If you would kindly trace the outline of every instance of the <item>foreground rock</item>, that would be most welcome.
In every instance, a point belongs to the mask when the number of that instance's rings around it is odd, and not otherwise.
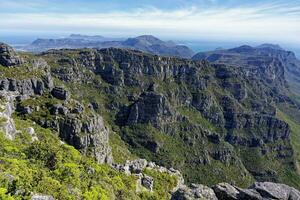
[[[245,199],[254,200],[289,200],[299,200],[300,198],[300,192],[294,188],[287,186],[287,185],[269,182],[257,182],[247,189],[242,189],[231,185],[227,183],[221,183],[213,187],[213,189],[218,199],[223,200],[241,200]]]
[[[221,183],[216,185],[211,188],[201,185],[192,184],[190,187],[184,186],[186,185],[181,185],[178,190],[175,191],[172,196],[172,200],[205,200],[203,199],[210,200],[300,200],[300,192],[294,188],[288,186],[283,184],[268,182],[257,182],[247,189],[242,189],[232,185],[228,183]]]
[[[210,188],[206,186],[198,184],[193,184],[189,187],[188,187],[184,185],[179,188],[174,194],[173,192],[172,199],[170,200],[193,200],[195,199],[218,200],[213,190]]]

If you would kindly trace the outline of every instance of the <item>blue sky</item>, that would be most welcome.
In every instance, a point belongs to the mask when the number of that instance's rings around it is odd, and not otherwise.
[[[132,36],[143,34],[152,34],[160,37],[174,39],[204,40],[202,39],[234,41],[239,40],[248,41],[286,43],[292,43],[296,45],[300,45],[300,0],[292,0],[288,1],[278,0],[173,0],[139,0],[135,1],[129,0],[0,0],[0,35],[16,35],[20,34],[49,35],[63,35],[71,33],[96,34],[107,36],[119,36],[123,37]]]

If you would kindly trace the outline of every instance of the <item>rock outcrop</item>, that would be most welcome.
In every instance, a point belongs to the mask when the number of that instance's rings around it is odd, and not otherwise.
[[[52,95],[56,98],[63,100],[67,100],[70,96],[69,92],[63,88],[61,87],[54,87],[51,92]]]
[[[300,199],[300,192],[294,188],[287,186],[287,185],[269,182],[256,182],[251,186],[247,189],[243,189],[224,183],[219,184],[213,187],[213,189],[218,199],[225,200],[240,200],[244,199],[259,200],[271,200],[275,199],[286,200],[296,200]]]
[[[173,121],[169,119],[173,116],[174,111],[172,111],[167,100],[163,95],[153,92],[146,92],[142,94],[141,94],[138,100],[131,106],[129,114],[127,123],[129,124],[144,123],[151,123],[155,125],[157,128],[162,122]]]
[[[21,94],[22,95],[42,95],[46,90],[50,90],[53,86],[53,84],[51,76],[47,76],[43,78],[34,78],[21,80],[17,79],[5,78],[0,78],[0,90],[11,91],[15,91]]]
[[[7,67],[9,67],[21,64],[24,62],[20,56],[15,52],[13,48],[6,44],[2,43],[0,43],[0,65]]]
[[[218,200],[213,190],[210,188],[206,186],[198,184],[193,184],[189,187],[188,187],[184,185],[180,187],[177,191],[173,193],[171,200],[212,200]]]
[[[3,132],[8,139],[14,139],[16,132],[16,130],[13,118],[12,119],[12,114],[14,111],[14,101],[17,95],[17,93],[4,91],[0,91],[0,130],[3,131]]]
[[[111,147],[109,145],[109,130],[104,124],[103,118],[101,116],[97,115],[83,119],[77,118],[69,114],[66,118],[62,118],[58,123],[58,130],[59,134],[63,141],[65,141],[79,150],[85,155],[90,155],[95,158],[98,163],[112,163]]]
[[[196,61],[171,57],[156,56],[138,51],[125,49],[108,48],[106,49],[59,50],[52,50],[41,55],[46,59],[53,59],[53,63],[58,63],[60,67],[54,67],[53,74],[62,81],[72,85],[82,84],[89,90],[99,94],[99,101],[105,105],[95,104],[98,111],[102,109],[105,113],[110,113],[111,122],[120,132],[122,139],[145,157],[150,157],[154,161],[163,165],[175,167],[183,171],[188,182],[204,181],[209,178],[200,174],[204,171],[213,168],[213,180],[218,180],[221,176],[229,178],[225,181],[249,182],[254,176],[258,180],[268,180],[265,175],[272,166],[268,166],[256,172],[256,168],[249,164],[248,159],[257,156],[262,159],[267,159],[266,164],[277,159],[283,168],[294,168],[294,154],[290,141],[290,133],[289,126],[284,122],[278,119],[276,113],[276,103],[280,99],[289,99],[285,94],[285,87],[284,72],[280,63],[272,59],[260,60],[263,66],[259,67],[230,66],[218,63],[212,64],[206,61]],[[231,167],[241,176],[227,177],[226,167]],[[78,91],[81,96],[93,101],[98,97],[86,92]],[[69,115],[63,108],[54,109],[53,113],[63,113],[60,115]],[[280,173],[275,172],[271,180],[280,180]],[[194,176],[187,172],[193,169],[199,176]],[[248,51],[249,47],[243,47],[238,51],[243,52]],[[223,167],[215,169],[216,162]],[[274,171],[279,169],[274,167]]]
[[[184,185],[180,187],[177,191],[172,194],[172,200],[205,200],[203,199],[212,200],[300,200],[300,192],[293,188],[283,184],[274,183],[270,182],[257,182],[247,189],[242,189],[238,187],[231,185],[227,183],[221,183],[216,185],[212,187],[212,189],[206,186],[193,184],[189,187]]]

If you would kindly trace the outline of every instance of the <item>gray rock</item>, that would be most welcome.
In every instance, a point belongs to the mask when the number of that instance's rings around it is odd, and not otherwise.
[[[172,194],[172,196],[171,200],[218,200],[213,190],[210,188],[206,186],[198,184],[193,184],[189,187],[183,185],[176,191]]]
[[[300,192],[294,188],[287,186],[287,185],[269,182],[257,182],[247,189],[242,189],[231,185],[227,183],[221,183],[214,186],[213,189],[215,193],[219,200],[299,200],[300,198]]]
[[[239,191],[239,199],[248,200],[263,200],[263,198],[256,190],[250,189],[241,189],[237,188]]]
[[[126,164],[127,165],[129,166],[129,171],[130,169],[131,173],[135,173],[137,174],[142,172],[147,166],[147,160],[143,159],[137,159],[139,160],[127,161]]]
[[[99,163],[112,163],[111,149],[109,145],[109,130],[104,124],[103,118],[95,113],[95,115],[86,119],[80,119],[73,115],[69,115],[65,118],[59,121],[58,127],[58,131],[60,136],[64,141],[73,146],[84,154],[93,156]]]
[[[231,185],[227,183],[221,183],[214,186],[213,185],[213,189],[215,193],[219,200],[238,200],[239,191],[234,187]]]
[[[270,182],[257,182],[249,188],[256,190],[263,198],[264,199],[271,199],[290,200],[299,200],[300,198],[300,192],[293,188],[283,184],[274,183]]]
[[[52,196],[48,195],[38,194],[34,194],[31,198],[31,200],[55,200]]]
[[[4,44],[5,43],[0,43],[0,63],[2,66],[9,67],[17,65],[24,63],[23,62],[22,58],[15,52],[13,48],[8,45]]]
[[[0,117],[1,121],[0,126],[0,130],[4,132],[6,137],[9,139],[14,139],[16,133],[16,129],[14,121],[12,117],[12,115],[15,109],[14,106],[14,100],[15,98],[18,94],[14,92],[0,91]]]
[[[153,178],[149,176],[145,175],[143,175],[143,177],[141,179],[141,185],[148,189],[149,191],[153,191]]]
[[[51,93],[55,98],[63,100],[67,100],[70,96],[69,92],[63,88],[61,87],[54,87],[51,92]]]
[[[21,95],[30,95],[28,96],[35,95],[40,95],[44,94],[45,91],[51,89],[52,85],[52,80],[51,76],[47,75],[47,76],[41,79],[42,78],[35,78],[19,80],[17,79],[8,79],[6,78],[0,79],[0,90],[11,91],[15,91],[17,92]]]
[[[172,111],[167,100],[163,95],[155,93],[156,92],[144,92],[140,97],[138,101],[132,105],[130,111],[127,123],[129,124],[142,123],[149,123],[149,122],[157,126],[161,123],[170,120],[174,116]]]
[[[57,105],[53,105],[50,109],[51,114],[54,115],[59,115],[57,114],[63,115],[67,115],[69,111],[68,108],[65,107],[60,104],[55,104]]]

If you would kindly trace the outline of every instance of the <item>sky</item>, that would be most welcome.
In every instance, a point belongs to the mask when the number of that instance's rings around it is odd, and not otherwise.
[[[53,35],[60,36],[72,33],[77,33],[93,35],[101,35],[113,37],[120,37],[135,36],[143,34],[151,34],[159,37],[180,40],[212,40],[235,41],[268,42],[277,43],[292,44],[296,46],[300,46],[300,0],[204,0],[138,0],[134,1],[130,0],[0,0],[0,36],[29,35],[33,35],[48,36]]]

